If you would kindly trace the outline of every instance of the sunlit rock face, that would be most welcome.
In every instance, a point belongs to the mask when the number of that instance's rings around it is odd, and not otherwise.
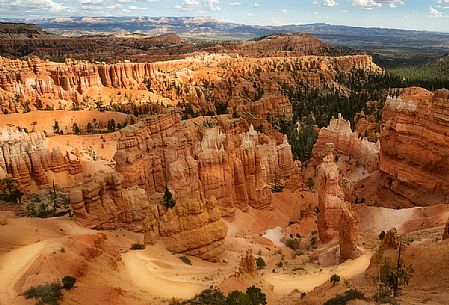
[[[358,134],[351,129],[350,122],[344,119],[339,115],[338,119],[332,118],[328,127],[320,129],[317,141],[314,147],[312,154],[314,160],[322,160],[327,154],[327,143],[333,143],[335,148],[335,152],[342,155],[349,156],[353,158],[366,168],[368,172],[373,172],[379,168],[379,158],[380,144],[379,142],[375,143],[369,141],[365,138],[360,138]]]
[[[149,121],[138,127],[129,127],[121,131],[122,135],[114,158],[117,164],[116,170],[124,175],[124,187],[139,186],[145,189],[149,195],[163,192],[166,186],[172,190],[177,200],[190,199],[195,193],[200,193],[201,197],[207,199],[214,195],[224,216],[232,216],[236,207],[246,211],[250,206],[257,209],[271,209],[271,186],[275,179],[287,179],[293,175],[295,164],[292,157],[290,146],[285,137],[280,144],[265,135],[257,133],[251,125],[247,132],[236,133],[232,130],[221,130],[217,127],[207,128],[182,122],[178,115],[168,115],[154,121]]]
[[[170,114],[157,117],[123,129],[114,158],[116,162],[116,173],[101,173],[87,179],[80,185],[72,190],[70,198],[76,221],[83,226],[100,229],[126,228],[135,231],[144,233],[145,242],[151,245],[161,239],[170,251],[194,255],[207,260],[218,260],[224,249],[224,241],[227,234],[227,228],[221,217],[234,215],[236,208],[246,211],[250,208],[259,209],[273,209],[271,184],[280,181],[284,182],[297,174],[296,164],[293,160],[290,147],[285,137],[279,142],[265,135],[256,132],[251,125],[247,131],[208,126],[180,120],[180,115]],[[163,196],[168,190],[176,203],[173,208],[166,208]]]
[[[135,89],[141,88],[145,88],[143,81],[151,77],[153,72],[151,64],[145,63],[124,63],[110,64],[92,63],[85,61],[73,61],[69,60],[64,63],[58,63],[42,60],[36,57],[31,58],[27,60],[13,60],[0,57],[0,96],[5,102],[11,97],[19,97],[23,100],[30,100],[33,105],[36,99],[43,98],[57,100],[63,100],[80,103],[86,95],[86,92],[91,88],[102,88],[102,87]]]
[[[43,132],[34,132],[28,133],[7,128],[3,129],[0,128],[0,178],[10,177],[15,179],[21,189],[25,189],[33,185],[39,185],[53,182],[55,173],[65,173],[71,182],[75,182],[75,176],[79,176],[82,170],[80,163],[76,155],[71,154],[63,155],[61,151],[56,148],[51,151],[48,149],[47,140]],[[58,184],[62,181],[54,181]]]
[[[340,182],[340,176],[338,168],[334,160],[334,144],[328,143],[328,152],[319,169],[319,181],[318,194],[319,203],[318,208],[319,210],[317,223],[320,240],[324,243],[330,242],[333,238],[338,238],[340,247],[340,256],[342,260],[355,258],[361,255],[357,247],[358,239],[358,218],[356,214],[352,209],[350,203],[346,201]]]
[[[380,166],[380,190],[381,194],[396,201],[398,207],[426,206],[444,203],[448,203],[449,189],[449,99],[449,90],[438,90],[433,93],[420,88],[407,88],[399,98],[391,98],[387,100],[383,115],[383,127],[381,137]]]

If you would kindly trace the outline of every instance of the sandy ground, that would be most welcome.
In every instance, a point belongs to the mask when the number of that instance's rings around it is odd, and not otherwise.
[[[361,274],[363,274],[369,265],[372,253],[367,253],[354,260],[349,260],[337,266],[324,268],[308,271],[304,274],[299,275],[268,273],[264,276],[264,280],[273,285],[275,293],[284,294],[288,294],[297,289],[302,292],[308,292],[329,281],[329,279],[333,274],[337,274],[344,279],[350,279]]]
[[[161,250],[161,246],[157,247],[150,247],[144,251],[132,251],[127,253],[122,256],[128,273],[136,286],[154,296],[166,298],[191,298],[196,294],[212,285],[217,285],[226,278],[234,273],[234,269],[230,266],[219,264],[214,264],[191,258],[192,265],[185,264],[179,259],[179,255],[172,255],[166,251]]]
[[[57,119],[60,129],[66,133],[72,133],[72,127],[75,121],[80,128],[84,129],[88,123],[94,119],[98,122],[102,122],[105,127],[109,119],[114,119],[116,123],[123,122],[129,119],[129,115],[123,113],[106,111],[102,112],[95,110],[89,111],[85,110],[79,111],[74,111],[56,110],[54,111],[38,111],[20,114],[0,114],[0,128],[8,127],[9,124],[26,128],[30,131],[33,129],[32,123],[35,121],[39,123],[35,127],[35,131],[44,131],[49,134],[53,134],[53,127]]]
[[[359,229],[366,232],[366,231],[378,233],[395,228],[397,229],[399,233],[402,233],[442,226],[446,223],[449,217],[449,206],[444,204],[428,207],[421,207],[396,210],[398,209],[393,209],[374,207],[369,207],[360,205],[356,205],[355,208],[359,216]]]
[[[161,241],[143,250],[129,250],[131,243],[142,242],[142,235],[124,230],[98,232],[80,227],[70,218],[35,219],[29,218],[9,218],[6,225],[0,226],[0,305],[20,304],[29,305],[34,304],[20,296],[28,287],[55,280],[66,274],[74,274],[77,278],[77,288],[64,294],[63,305],[81,304],[98,305],[106,303],[110,305],[166,304],[173,297],[183,299],[192,297],[202,290],[211,286],[222,287],[226,292],[236,289],[244,289],[253,284],[259,285],[269,296],[270,304],[304,304],[290,298],[288,302],[283,301],[296,289],[307,294],[306,300],[315,300],[305,304],[320,304],[329,297],[330,292],[339,293],[343,288],[328,288],[330,276],[335,273],[346,279],[350,279],[369,292],[371,288],[361,279],[370,262],[372,251],[366,251],[358,259],[347,261],[337,266],[325,267],[310,262],[309,253],[326,249],[326,245],[317,244],[317,248],[302,248],[303,254],[292,256],[293,250],[277,245],[261,235],[268,229],[279,227],[271,238],[278,242],[279,234],[289,234],[295,228],[303,226],[309,231],[315,229],[310,222],[297,222],[302,207],[315,197],[287,190],[274,196],[275,210],[268,212],[251,210],[247,213],[238,212],[234,219],[227,221],[230,231],[226,244],[226,250],[221,263],[209,263],[190,256],[192,265],[184,264],[177,255],[165,250]],[[425,293],[449,285],[441,274],[437,283],[427,275],[426,270],[434,274],[445,273],[447,268],[445,264],[449,250],[448,244],[442,248],[442,242],[435,237],[441,235],[440,218],[435,216],[448,212],[439,207],[398,211],[378,208],[360,209],[361,225],[365,231],[374,234],[373,244],[378,242],[376,231],[394,224],[409,232],[415,246],[406,249],[404,255],[417,271],[403,300],[426,300]],[[268,265],[254,277],[235,277],[241,258],[247,249],[252,249],[254,255],[263,257]],[[425,251],[430,248],[439,255],[438,266],[426,269],[424,261],[413,261],[418,257],[428,260],[430,254]],[[431,298],[437,301],[426,304],[444,304],[445,293]],[[422,230],[421,225],[423,221],[434,229]],[[280,260],[284,261],[284,267],[275,267]],[[426,285],[420,285],[420,280],[426,278]]]

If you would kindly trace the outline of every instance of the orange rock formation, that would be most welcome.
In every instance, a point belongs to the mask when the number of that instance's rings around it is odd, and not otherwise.
[[[379,166],[379,157],[380,143],[369,142],[366,138],[360,139],[357,133],[352,131],[349,121],[344,120],[340,115],[337,119],[332,119],[328,127],[320,129],[318,138],[313,150],[312,156],[316,160],[323,160],[321,159],[327,155],[327,143],[333,143],[335,148],[336,153],[351,157],[359,161],[370,172],[377,170]]]
[[[296,173],[290,147],[285,138],[281,143],[255,131],[251,126],[247,132],[239,132],[235,129],[223,129],[217,126],[213,127],[181,120],[178,114],[169,114],[122,129],[115,157],[117,172],[99,175],[88,179],[80,186],[72,190],[70,198],[76,221],[82,225],[93,228],[108,229],[122,227],[144,233],[146,243],[153,243],[162,238],[168,250],[175,252],[195,255],[208,260],[216,260],[224,250],[224,240],[227,230],[220,216],[232,216],[236,208],[246,211],[250,206],[257,209],[272,209],[271,184],[277,181],[285,181]],[[161,198],[163,192],[168,188],[173,195],[176,202],[174,209],[166,209]]]
[[[24,189],[31,186],[34,183],[38,185],[50,183],[50,174],[54,175],[56,173],[65,172],[74,177],[82,171],[80,162],[76,156],[72,154],[64,156],[58,148],[51,151],[47,148],[46,138],[43,132],[33,132],[29,133],[14,131],[11,129],[0,129],[0,178],[11,177],[17,181],[20,187]],[[56,179],[55,184],[61,182]]]
[[[381,181],[380,192],[392,201],[396,201],[398,206],[402,207],[419,206],[426,206],[444,203],[449,203],[449,136],[449,90],[438,90],[434,93],[418,88],[409,88],[404,90],[400,98],[391,98],[387,100],[383,116],[383,126],[381,141],[380,164],[380,177]]]
[[[352,211],[351,204],[344,200],[344,194],[340,182],[340,178],[337,166],[334,160],[333,149],[333,144],[328,144],[328,153],[324,159],[320,167],[319,172],[320,181],[318,191],[319,207],[318,220],[318,231],[320,239],[324,244],[338,236],[340,248],[340,255],[341,259],[352,259],[358,257],[360,254],[357,248],[358,238],[358,219],[356,213]]]

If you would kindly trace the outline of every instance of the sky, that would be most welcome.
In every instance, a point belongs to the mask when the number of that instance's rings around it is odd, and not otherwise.
[[[154,17],[167,16],[176,17],[199,16],[211,17],[220,21],[258,25],[273,25],[319,23],[324,23],[355,26],[426,30],[445,32],[449,32],[449,0],[274,0],[129,0],[0,0],[0,17],[7,18],[31,18],[81,16],[95,17],[108,16],[145,16]]]

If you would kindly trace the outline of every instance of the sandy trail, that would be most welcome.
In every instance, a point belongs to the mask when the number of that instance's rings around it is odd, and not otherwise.
[[[324,268],[319,272],[302,275],[276,274],[271,273],[264,276],[264,280],[273,285],[275,293],[288,294],[295,289],[297,289],[302,292],[308,292],[328,281],[331,275],[336,274],[346,279],[352,278],[365,272],[369,265],[372,253],[367,253],[354,260],[349,260],[337,266]]]
[[[7,253],[1,256],[0,257],[0,304],[2,305],[17,304],[17,300],[16,296],[19,292],[15,289],[21,280],[39,256],[41,252],[48,245],[47,241],[40,242],[25,246]]]
[[[145,252],[137,251],[134,251],[121,255],[129,275],[133,283],[139,288],[150,293],[152,296],[167,298],[181,298],[185,299],[190,298],[213,284],[211,279],[217,272],[217,266],[212,265],[210,266],[206,263],[194,262],[193,266],[187,265],[181,262],[173,261],[162,259],[157,259],[150,256]],[[230,267],[223,267],[224,274],[231,274],[233,269]],[[179,258],[173,257],[177,260]]]

